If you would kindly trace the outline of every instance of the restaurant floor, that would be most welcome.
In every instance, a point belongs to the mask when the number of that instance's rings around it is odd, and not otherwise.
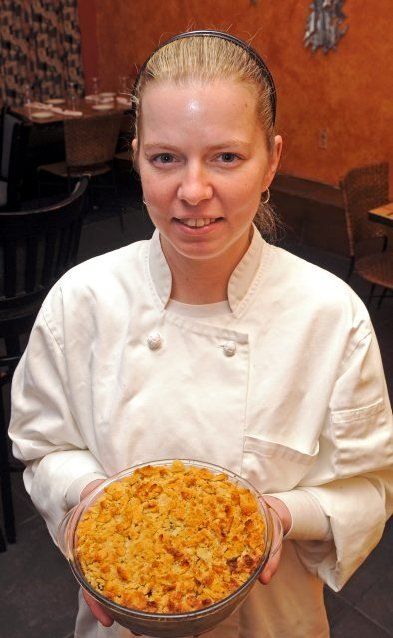
[[[12,479],[16,513],[17,543],[8,546],[7,551],[0,555],[0,590],[2,603],[0,607],[0,638],[72,638],[76,608],[77,587],[65,561],[52,543],[43,522],[24,491],[21,472],[15,472]],[[326,600],[332,638],[380,638],[393,637],[393,573],[391,567],[393,559],[393,518],[388,524],[381,542],[340,593],[326,589]],[[137,193],[124,188],[115,203],[111,194],[101,196],[100,207],[88,217],[83,228],[79,256],[80,261],[151,235],[152,227],[146,215],[139,206]],[[379,310],[374,306],[371,313],[383,356],[391,397],[393,397],[393,299],[386,299]],[[282,242],[288,249],[342,277],[347,273],[348,263],[345,259],[313,248],[288,242]],[[350,283],[361,296],[366,295],[368,288],[354,275]],[[116,215],[119,200],[125,212],[124,232]]]

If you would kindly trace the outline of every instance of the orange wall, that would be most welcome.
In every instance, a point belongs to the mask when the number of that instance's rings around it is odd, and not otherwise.
[[[309,0],[286,0],[282,2],[259,0],[254,4],[249,0],[119,0],[79,0],[81,5],[88,5],[96,21],[92,20],[91,29],[82,28],[82,49],[95,37],[98,43],[97,68],[105,90],[116,89],[118,75],[135,73],[135,69],[159,42],[176,33],[189,28],[216,28],[226,30],[245,39],[252,37],[254,45],[265,58],[274,75],[278,91],[278,131],[284,137],[284,151],[280,171],[336,185],[341,177],[350,167],[371,162],[391,159],[393,150],[393,64],[393,40],[389,35],[388,25],[392,14],[392,0],[364,0],[360,3],[353,0],[347,0],[344,5],[349,30],[340,42],[336,51],[314,53],[303,47],[303,37],[310,4]],[[321,129],[327,129],[327,149],[318,147]],[[393,169],[390,182],[393,187]]]
[[[95,0],[80,0],[78,3],[78,12],[81,37],[81,46],[82,62],[85,80],[85,89],[87,95],[91,90],[91,78],[98,76],[98,47],[97,36],[96,7]]]

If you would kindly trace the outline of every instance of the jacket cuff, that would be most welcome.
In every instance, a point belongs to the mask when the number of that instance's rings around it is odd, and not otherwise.
[[[298,488],[290,491],[277,493],[271,493],[270,495],[279,499],[287,506],[292,518],[292,524],[289,530],[285,535],[284,538],[292,540],[308,540],[326,541],[332,538],[330,519],[326,516],[319,503],[311,494]]]

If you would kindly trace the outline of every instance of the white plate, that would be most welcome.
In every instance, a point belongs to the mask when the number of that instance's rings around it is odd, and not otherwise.
[[[86,95],[84,99],[87,101],[94,101],[99,99],[98,96],[99,95],[91,94],[90,95]]]
[[[65,116],[74,117],[81,117],[83,116],[83,112],[82,111],[64,110],[63,113]]]
[[[131,98],[127,98],[122,96],[117,96],[116,99],[116,101],[120,104],[128,106],[131,106]]]
[[[62,104],[66,101],[62,98],[54,98],[46,100],[46,103],[53,105],[57,105]]]
[[[114,98],[116,94],[117,93],[111,92],[103,92],[98,95],[103,98],[107,98],[111,97]]]
[[[101,104],[96,104],[92,105],[92,109],[99,110],[113,110],[113,108],[114,108],[112,103],[103,103]]]
[[[50,111],[37,111],[32,113],[31,112],[31,117],[38,119],[44,119],[51,118],[53,115],[54,114]]]

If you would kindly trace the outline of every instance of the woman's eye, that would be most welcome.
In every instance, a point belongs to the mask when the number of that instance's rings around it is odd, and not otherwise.
[[[230,152],[225,152],[220,154],[221,161],[225,163],[232,163],[240,158],[239,157],[237,154]]]
[[[174,161],[174,157],[172,154],[168,153],[162,153],[158,155],[157,155],[152,158],[153,162],[155,162],[161,164],[169,164],[173,162]]]

